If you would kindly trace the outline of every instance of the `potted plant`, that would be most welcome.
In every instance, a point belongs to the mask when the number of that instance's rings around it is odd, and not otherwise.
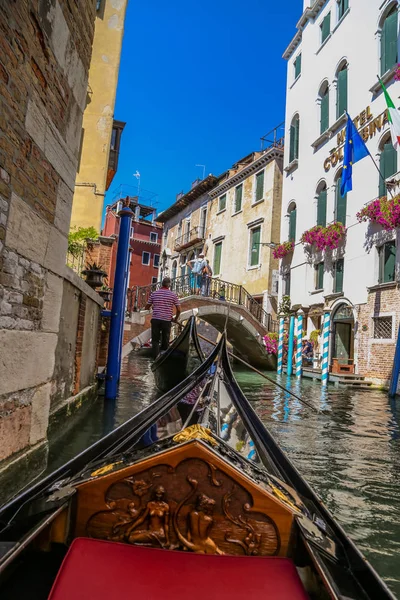
[[[278,343],[278,334],[274,332],[268,332],[263,338],[263,344],[265,348],[266,353],[268,357],[268,369],[272,370],[276,370],[277,365]]]
[[[292,241],[287,241],[280,244],[275,248],[273,250],[273,258],[276,259],[282,259],[286,257],[288,255],[293,252],[294,248],[294,242]]]
[[[306,231],[302,235],[301,242],[310,246],[315,246],[316,250],[320,251],[324,251],[328,248],[332,250],[337,249],[342,239],[345,237],[346,229],[342,223],[338,222],[334,222],[325,227],[317,225]]]
[[[310,334],[309,338],[314,350],[313,357],[313,369],[317,369],[319,365],[319,337],[322,331],[318,329],[314,329]]]
[[[104,277],[108,274],[103,270],[102,266],[94,262],[92,263],[87,263],[85,270],[82,271],[82,273],[86,278],[86,283],[93,289],[95,289],[102,286]]]
[[[107,284],[107,279],[104,281],[100,291],[98,292],[105,302],[107,303],[111,301],[112,294],[112,290]]]

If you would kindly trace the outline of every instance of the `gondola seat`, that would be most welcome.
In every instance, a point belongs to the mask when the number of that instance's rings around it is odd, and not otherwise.
[[[84,538],[77,538],[73,542],[62,564],[50,594],[49,600],[113,600],[121,599],[156,600],[204,600],[208,598],[229,598],[229,600],[243,600],[243,598],[255,598],[277,600],[304,600],[308,598],[292,561],[286,558],[274,557],[252,557],[201,555],[192,553],[155,549]]]

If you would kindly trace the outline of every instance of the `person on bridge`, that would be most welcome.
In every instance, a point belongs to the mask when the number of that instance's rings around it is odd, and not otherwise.
[[[202,251],[197,258],[187,262],[191,269],[190,278],[190,285],[192,294],[196,294],[199,295],[202,283],[202,274],[203,270],[207,265],[204,257],[204,253]]]
[[[163,351],[167,350],[170,338],[171,326],[173,321],[177,322],[181,311],[180,302],[176,294],[170,290],[171,280],[168,276],[162,280],[162,286],[159,290],[152,292],[144,310],[148,310],[152,307],[151,329],[152,333],[152,347],[154,359],[158,356],[160,350]],[[173,314],[174,305],[176,312],[175,318]]]

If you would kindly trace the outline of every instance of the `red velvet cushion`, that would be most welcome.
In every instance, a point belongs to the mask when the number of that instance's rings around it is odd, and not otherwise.
[[[78,538],[72,543],[58,574],[48,600],[184,600],[200,600],[219,598],[233,600],[243,600],[243,598],[281,600],[305,600],[309,597],[305,592],[292,560],[276,557],[245,557],[202,555],[186,552],[169,551],[82,538]]]

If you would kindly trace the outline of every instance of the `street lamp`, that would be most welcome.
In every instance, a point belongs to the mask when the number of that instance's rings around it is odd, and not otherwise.
[[[260,242],[255,242],[253,245],[252,249],[252,253],[258,252],[256,246],[266,246],[273,250],[274,249],[278,246],[278,244],[273,242],[264,243]]]

